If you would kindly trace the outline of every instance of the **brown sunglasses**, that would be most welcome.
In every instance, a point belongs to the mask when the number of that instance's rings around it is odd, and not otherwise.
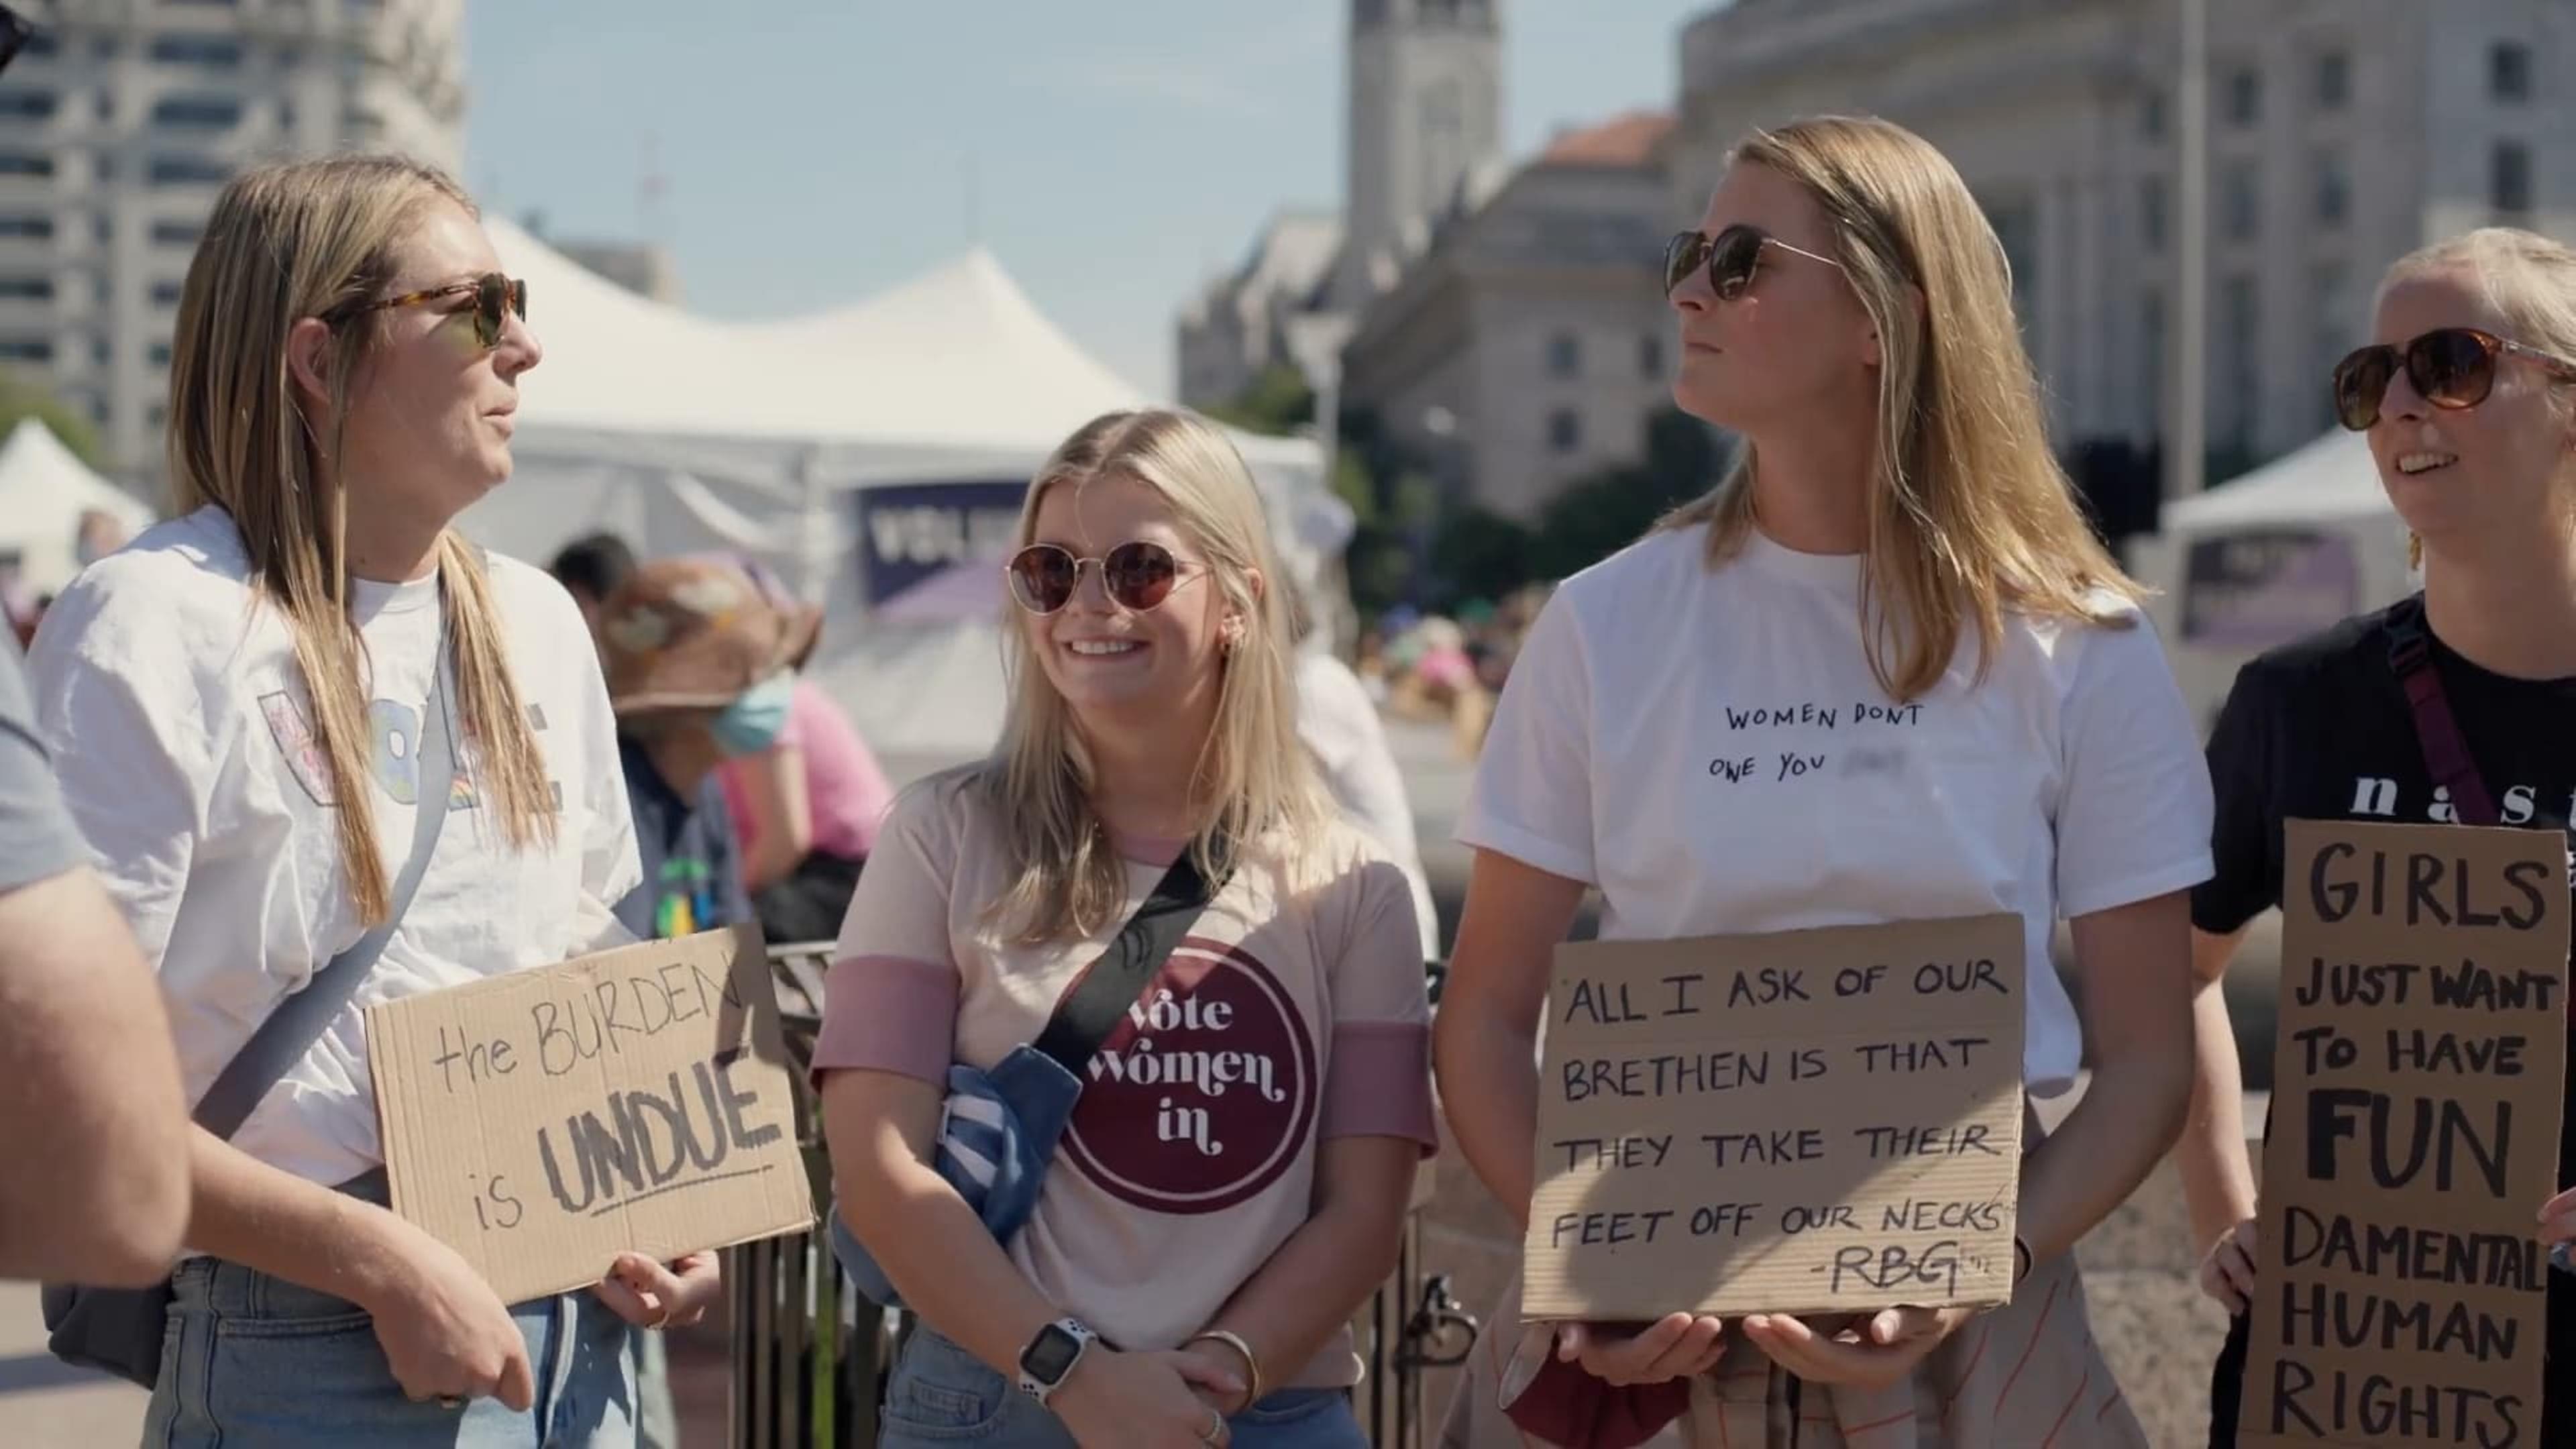
[[[523,322],[528,316],[527,282],[494,271],[474,279],[394,296],[350,307],[344,314],[352,317],[377,310],[417,305],[471,292],[474,297],[473,315],[478,342],[487,349],[497,346],[506,327],[507,315],[514,312]]]
[[[1031,614],[1050,615],[1068,606],[1078,589],[1084,568],[1096,565],[1100,570],[1103,589],[1111,601],[1131,613],[1148,613],[1161,606],[1181,583],[1198,572],[1195,566],[1185,564],[1160,544],[1138,540],[1117,544],[1098,559],[1083,558],[1058,545],[1042,543],[1022,547],[1006,564],[1005,573],[1014,601]]]
[[[1842,262],[1790,245],[1746,223],[1727,227],[1713,238],[1694,230],[1681,232],[1670,238],[1665,251],[1665,292],[1667,297],[1695,271],[1705,266],[1712,290],[1720,301],[1732,301],[1744,295],[1757,276],[1763,251],[1769,246],[1843,270]]]
[[[2482,403],[2492,392],[2500,357],[2518,357],[2539,365],[2558,383],[2576,383],[2576,363],[2478,329],[2453,327],[2430,330],[2401,345],[2377,344],[2356,349],[2337,364],[2332,373],[2336,415],[2344,429],[2363,432],[2379,421],[2384,392],[2402,366],[2416,394],[2437,408],[2462,411]]]

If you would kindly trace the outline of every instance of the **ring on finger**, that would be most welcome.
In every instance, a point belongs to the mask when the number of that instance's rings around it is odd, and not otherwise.
[[[452,1410],[460,1408],[464,1402],[460,1397],[442,1395],[437,1398],[438,1405],[443,1409]]]
[[[1222,1413],[1211,1406],[1209,1410],[1211,1418],[1208,1428],[1200,1433],[1199,1437],[1202,1442],[1212,1446],[1220,1446],[1226,1443],[1228,1438],[1227,1427]]]

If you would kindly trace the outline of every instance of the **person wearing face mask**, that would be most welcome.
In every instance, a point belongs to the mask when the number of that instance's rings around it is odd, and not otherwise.
[[[792,673],[764,682],[727,721],[731,747],[717,771],[742,849],[743,878],[768,938],[772,942],[828,940],[836,935],[893,794],[885,773],[840,706],[804,673],[819,634],[809,630],[788,662]],[[775,606],[795,615],[808,609],[764,566],[745,560],[741,569]]]
[[[2237,1315],[2213,1373],[2211,1445],[2235,1444],[2256,1279],[2255,1194],[2241,1111],[2242,1080],[2220,981],[2252,917],[2281,903],[2285,820],[2296,817],[2570,828],[2576,809],[2576,250],[2524,230],[2491,227],[2439,242],[2395,262],[2380,287],[2373,341],[2339,363],[2331,380],[2342,426],[2365,434],[2385,492],[2410,534],[2424,584],[2417,594],[2261,656],[2240,669],[2206,749],[2217,798],[2213,877],[2193,893],[2197,990],[2195,1104],[2178,1158],[2196,1230],[2211,1247],[2200,1272],[2202,1289]],[[2533,1443],[2576,1444],[2576,1276],[2547,1274],[2547,1385]],[[2576,1190],[2533,1205],[2538,1237],[2556,1246],[2576,1238]],[[2576,1185],[2576,1095],[2561,1123],[2559,1186]],[[2425,741],[2454,735],[2466,748],[2465,768],[2436,768]],[[2453,723],[2429,717],[2415,699],[2434,701]]]

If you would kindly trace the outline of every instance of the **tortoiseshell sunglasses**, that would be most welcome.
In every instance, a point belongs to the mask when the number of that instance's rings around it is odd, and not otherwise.
[[[474,293],[474,317],[476,337],[487,350],[498,345],[506,325],[507,314],[514,313],[524,321],[528,316],[527,282],[494,272],[466,281],[399,295],[349,308],[348,315],[358,315],[376,310],[416,305],[468,292]]]

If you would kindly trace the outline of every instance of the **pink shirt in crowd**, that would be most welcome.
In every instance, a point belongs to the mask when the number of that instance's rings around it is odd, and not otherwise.
[[[788,717],[777,747],[795,749],[801,757],[812,825],[812,849],[846,859],[864,859],[872,854],[881,821],[892,800],[892,788],[876,759],[839,708],[821,687],[800,676],[794,684]],[[742,763],[728,760],[720,768],[723,786],[741,847],[748,851],[757,829],[746,803]]]
[[[1256,842],[1094,1059],[1032,1218],[1005,1250],[1040,1293],[1127,1349],[1173,1348],[1205,1323],[1311,1214],[1319,1141],[1338,1136],[1399,1136],[1436,1151],[1428,1052],[1429,1009],[1410,889],[1403,873],[1367,836],[1337,821],[1293,853],[1274,838]],[[1130,896],[1119,917],[1091,939],[1015,945],[981,913],[1007,890],[1009,847],[1002,820],[961,772],[909,791],[897,802],[857,889],[832,967],[814,1069],[887,1069],[943,1086],[952,1060],[987,1068],[1038,1035],[1060,1000],[1159,879],[1179,844],[1125,841]],[[1277,1365],[1282,1386],[1339,1387],[1356,1383],[1362,1368],[1346,1328],[1307,1365]]]

